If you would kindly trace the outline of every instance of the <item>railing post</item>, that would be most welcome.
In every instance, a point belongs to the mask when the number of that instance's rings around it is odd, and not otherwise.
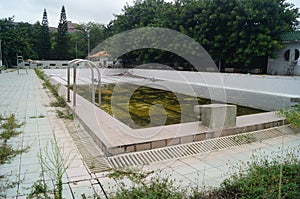
[[[71,64],[77,65],[76,64],[82,61],[81,59],[75,59],[73,60],[68,63],[67,74],[67,102],[70,102],[70,68]]]
[[[76,71],[77,73],[77,64],[81,62],[83,62],[87,63],[91,70],[92,74],[92,103],[95,104],[95,92],[94,77],[94,73],[93,68],[94,66],[98,73],[98,79],[99,77],[98,84],[98,101],[100,109],[101,107],[101,74],[99,68],[92,62],[88,60],[78,59],[74,59],[76,60],[73,60],[68,63],[67,78],[67,87],[68,85],[67,92],[67,99],[69,103],[70,101],[70,65],[73,64],[74,64],[73,71],[73,106],[76,106],[76,91],[77,87],[76,82],[77,76]]]
[[[67,102],[70,102],[70,64],[72,63],[68,63],[67,74]]]
[[[76,67],[77,64],[74,64],[73,71],[73,106],[76,106],[76,69],[77,65]]]
[[[96,68],[98,75],[98,104],[101,109],[101,102],[102,104],[101,99],[101,74],[99,68],[94,64],[96,63],[91,62],[90,60],[89,63]]]

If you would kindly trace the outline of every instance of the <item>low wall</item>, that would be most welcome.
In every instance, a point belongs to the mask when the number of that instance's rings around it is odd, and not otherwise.
[[[277,110],[281,108],[294,105],[300,101],[300,77],[275,76],[261,75],[233,74],[219,73],[197,72],[157,70],[135,69],[130,69],[127,71],[134,75],[150,78],[158,80],[165,80],[159,83],[162,89],[164,87],[169,88],[180,93],[192,94],[200,97],[209,98],[219,101],[224,101],[241,105],[267,110]],[[188,85],[192,88],[194,93],[186,93],[187,91],[181,85]],[[159,85],[152,84],[152,87],[159,87]]]
[[[233,135],[241,133],[253,131],[280,126],[285,124],[284,118],[278,116],[271,112],[237,117],[237,126],[230,128],[225,128],[221,130],[215,130],[204,127],[199,122],[189,123],[185,123],[160,127],[156,127],[141,129],[132,129],[114,118],[82,97],[77,94],[77,104],[75,107],[71,104],[74,99],[71,96],[71,102],[67,103],[68,108],[76,113],[76,118],[83,126],[91,136],[95,142],[104,152],[108,156],[124,153],[159,148],[167,146],[194,142],[222,136]],[[66,96],[67,87],[63,86],[59,86],[59,94],[62,96]],[[55,84],[60,83],[51,77],[51,83]],[[168,83],[172,81],[164,81]]]
[[[168,90],[179,93],[211,99],[219,102],[225,102],[271,111],[294,105],[300,102],[300,76],[291,77],[285,76],[256,75],[224,73],[195,72],[167,70],[132,69],[105,69],[101,68],[100,70],[102,78],[121,74],[122,73],[128,72],[134,75],[148,78],[148,81],[134,81],[134,77],[129,82],[136,84],[156,88]],[[78,72],[84,80],[85,84],[91,80],[91,73],[89,69],[80,69]],[[62,77],[66,82],[66,69],[60,69],[56,70],[51,70],[51,75]],[[97,73],[95,73],[95,78],[97,78]]]

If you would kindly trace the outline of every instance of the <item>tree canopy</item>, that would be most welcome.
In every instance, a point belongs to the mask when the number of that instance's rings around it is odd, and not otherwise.
[[[259,57],[275,57],[274,52],[282,47],[280,36],[283,32],[292,31],[298,23],[297,18],[299,15],[298,9],[284,0],[212,0],[177,0],[172,3],[166,2],[163,0],[141,0],[135,2],[133,6],[126,5],[123,10],[122,14],[116,15],[114,20],[109,24],[108,28],[112,35],[124,31],[147,26],[154,27],[164,27],[179,31],[189,36],[200,43],[210,54],[217,63],[221,63],[223,67],[228,66],[250,67]]]
[[[66,7],[62,6],[59,23],[57,30],[57,37],[55,49],[55,57],[58,59],[64,60],[69,59],[69,47],[68,49],[69,42],[68,29],[68,25],[66,13],[65,8]]]
[[[15,23],[12,18],[0,19],[2,45],[4,64],[15,65],[15,58],[16,54],[22,55],[25,59],[63,59],[86,58],[88,51],[88,32],[89,30],[90,50],[109,37],[127,30],[144,27],[160,27],[178,31],[190,37],[201,44],[209,53],[215,62],[223,68],[228,67],[250,68],[259,64],[268,57],[275,57],[274,51],[283,47],[280,37],[282,33],[294,30],[298,26],[299,9],[285,0],[177,0],[170,2],[163,0],[136,0],[133,5],[125,5],[121,14],[115,15],[113,20],[107,25],[90,22],[81,24],[75,27],[76,31],[72,33],[68,32],[68,25],[65,7],[62,7],[57,31],[49,31],[46,9],[44,10],[42,23],[37,22],[33,25],[26,23]],[[176,54],[156,49],[140,49],[124,54],[121,58],[130,62],[141,63],[153,62],[168,63],[182,63],[187,62]],[[178,43],[172,42],[173,47],[177,48]]]

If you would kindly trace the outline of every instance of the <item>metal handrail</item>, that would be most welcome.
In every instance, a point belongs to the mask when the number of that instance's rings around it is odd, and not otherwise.
[[[76,106],[76,72],[77,64],[82,62],[87,64],[91,70],[92,74],[92,103],[95,104],[95,96],[94,77],[94,73],[93,69],[94,67],[97,71],[98,75],[98,104],[101,109],[101,74],[99,68],[92,62],[88,60],[80,59],[74,59],[68,63],[67,76],[67,101],[70,102],[70,68],[71,64],[74,64],[74,68],[73,73],[74,71],[73,78],[73,106]]]

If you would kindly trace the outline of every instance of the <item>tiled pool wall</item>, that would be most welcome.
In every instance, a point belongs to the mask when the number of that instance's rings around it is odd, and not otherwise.
[[[172,89],[172,91],[189,95],[221,101],[225,102],[264,110],[271,111],[294,105],[300,102],[300,76],[281,76],[259,75],[246,74],[224,73],[202,72],[177,71],[167,70],[135,69],[118,69],[100,68],[101,76],[110,76],[122,74],[128,72],[133,75],[153,79],[153,84],[148,83],[147,86],[162,89]],[[66,69],[59,69],[57,70],[50,70],[52,75],[58,74],[62,75],[66,75]],[[79,69],[81,70],[85,70],[84,75],[90,75],[90,69]],[[142,84],[142,81],[133,81],[129,83]]]
[[[280,118],[270,121],[257,121],[256,123],[249,125],[240,125],[236,127],[219,130],[210,130],[185,136],[178,137],[174,136],[166,139],[154,140],[143,142],[128,143],[128,144],[113,146],[100,138],[97,134],[98,132],[93,132],[84,121],[84,118],[78,118],[80,122],[91,135],[100,148],[109,156],[128,152],[139,151],[186,143],[199,141],[216,137],[224,136],[253,131],[279,126],[285,124],[284,119]],[[248,90],[240,90],[237,88],[232,89],[235,96],[242,95],[238,93],[248,94],[249,95],[256,92],[250,88],[254,89],[256,84],[254,84],[252,88],[249,84],[254,81],[255,82],[260,78],[265,79],[265,83],[262,89],[258,91],[256,97],[251,98],[251,104],[252,102],[255,108],[255,103],[260,103],[260,105],[264,105],[264,103],[272,104],[273,108],[291,105],[291,97],[296,99],[300,98],[299,93],[300,93],[299,88],[300,78],[298,77],[291,78],[279,77],[271,78],[253,76],[253,78],[243,75],[235,74],[229,75],[211,74],[201,73],[201,75],[207,75],[208,81],[212,81],[216,78],[222,78],[229,79],[235,76],[240,79],[240,83],[236,82],[238,88],[242,84],[246,85]],[[176,84],[183,84],[178,79],[174,80],[172,73],[178,73],[175,71],[167,71],[141,70],[136,71],[129,69],[128,71],[134,75],[136,75],[151,78],[151,74],[159,74],[157,78],[164,76],[166,81],[162,81],[165,83],[170,83],[170,86],[177,87]],[[268,95],[275,99],[278,98],[279,100],[265,102],[262,103],[258,101]],[[106,69],[105,72],[112,74],[118,74],[121,72],[125,72],[124,70]],[[182,72],[187,73],[185,77],[191,76],[189,83],[191,83],[193,79],[198,78],[200,74],[196,75],[189,72]],[[66,94],[66,87],[62,86],[60,88],[60,94],[65,97]],[[275,83],[282,81],[282,85],[278,88]],[[258,92],[263,90],[263,92],[267,91],[269,87],[268,94],[261,93]],[[223,80],[225,87],[229,87],[225,80]],[[243,102],[239,101],[239,104],[244,105],[248,105]],[[274,89],[272,91],[272,85],[268,85],[273,82]],[[225,88],[227,94],[231,89]],[[57,83],[54,79],[52,83]],[[193,82],[193,84],[197,84],[197,82]],[[176,83],[175,86],[171,83]],[[162,75],[163,72],[166,76]],[[289,88],[293,86],[293,89]],[[265,106],[264,109],[268,109]],[[289,87],[285,90],[283,89]],[[263,107],[256,107],[261,108]]]
[[[240,127],[227,128],[219,130],[213,130],[192,135],[185,136],[166,139],[150,141],[150,142],[139,143],[135,143],[130,145],[124,145],[110,148],[106,148],[106,153],[108,156],[120,154],[124,153],[141,151],[155,149],[164,147],[195,142],[201,141],[214,138],[221,137],[243,133],[261,130],[269,128],[281,126],[287,123],[281,119],[280,120],[252,125]]]
[[[192,93],[185,93],[186,91],[181,88],[180,84],[186,84],[190,85],[197,96],[205,98],[215,98],[216,100],[225,98],[226,102],[261,109],[270,111],[277,110],[281,108],[294,105],[300,102],[300,76],[296,76],[292,77],[288,76],[274,76],[262,75],[240,74],[219,73],[205,72],[197,72],[199,73],[184,71],[150,70],[141,69],[128,69],[129,72],[134,75],[155,79],[166,80],[160,84],[186,94],[194,94]],[[148,85],[155,87],[154,83],[153,85]]]

